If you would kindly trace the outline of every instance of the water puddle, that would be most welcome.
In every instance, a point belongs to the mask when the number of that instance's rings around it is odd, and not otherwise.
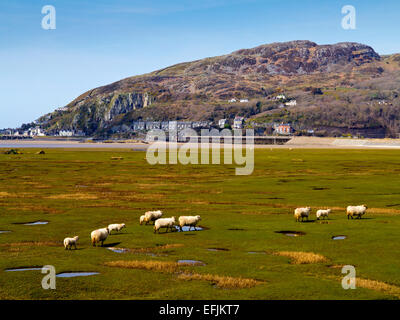
[[[58,274],[57,273],[56,277],[63,278],[79,277],[95,275],[100,274],[97,272],[66,272]]]
[[[7,269],[4,271],[8,272],[25,271],[37,271],[42,270],[42,267],[19,267],[21,268],[17,268]]]
[[[339,235],[338,236],[334,236],[333,235],[332,240],[344,240],[348,237],[344,235]]]
[[[13,223],[15,224],[20,225],[32,226],[37,225],[45,225],[49,223],[48,221],[35,221],[31,222],[17,223]]]
[[[128,249],[122,248],[108,247],[107,249],[112,251],[116,253],[124,253],[128,252]]]
[[[2,231],[0,229],[0,234],[5,233],[11,233],[11,231],[4,231],[6,230]]]
[[[223,248],[209,248],[206,250],[215,252],[222,251],[229,251],[229,249]]]
[[[179,226],[175,226],[175,227],[178,232],[182,232],[197,231],[201,231],[205,229],[202,227],[192,227],[186,226],[182,227],[182,231],[181,228]]]
[[[266,254],[266,252],[260,251],[251,251],[246,253],[250,254]]]
[[[280,233],[286,235],[286,236],[295,237],[302,236],[306,234],[305,232],[297,231],[275,231],[276,233]]]
[[[193,260],[178,260],[177,263],[180,264],[185,264],[200,266],[205,266],[205,263],[201,261]]]

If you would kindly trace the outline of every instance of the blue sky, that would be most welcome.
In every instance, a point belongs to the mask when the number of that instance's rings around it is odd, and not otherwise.
[[[119,80],[123,78],[156,70],[176,63],[229,53],[242,48],[249,48],[266,43],[295,40],[309,40],[322,44],[352,41],[371,45],[379,54],[400,53],[400,0],[350,0],[346,1],[326,0],[196,0],[116,0],[112,1],[64,0],[0,0],[0,128],[15,127],[34,120],[42,115],[68,103],[87,90]],[[357,12],[357,30],[345,30],[341,28],[342,13],[341,8],[345,5],[353,5]],[[45,30],[40,27],[43,16],[41,12],[43,5],[53,5],[56,9],[56,30]]]

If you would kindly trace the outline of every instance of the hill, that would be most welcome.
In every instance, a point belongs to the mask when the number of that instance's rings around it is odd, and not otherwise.
[[[226,55],[178,64],[147,74],[128,78],[85,92],[66,106],[42,117],[38,120],[42,127],[50,131],[57,131],[61,129],[82,130],[88,135],[109,136],[112,132],[124,130],[129,132],[132,122],[139,119],[148,120],[205,120],[216,121],[221,118],[232,118],[239,114],[258,123],[269,123],[275,121],[292,122],[298,132],[312,128],[320,134],[339,135],[356,130],[367,136],[380,135],[395,136],[399,130],[400,118],[398,93],[400,81],[400,55],[380,56],[369,46],[356,43],[341,43],[321,46],[307,40],[263,45],[250,49],[242,49]],[[250,100],[245,103],[228,101],[234,98]],[[283,94],[287,97],[281,101],[275,99],[278,94]],[[285,102],[296,100],[291,106],[286,106]]]

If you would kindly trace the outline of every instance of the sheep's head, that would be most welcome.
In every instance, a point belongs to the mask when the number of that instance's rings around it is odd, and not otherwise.
[[[331,209],[327,209],[327,212],[330,213],[331,213]]]
[[[368,209],[367,205],[363,204],[362,206],[366,207],[364,208],[367,209]]]
[[[75,236],[74,238],[77,242],[79,240],[79,236]]]
[[[197,220],[201,220],[201,216],[199,215],[196,216]]]
[[[124,222],[122,225],[122,228],[126,228],[126,226]]]

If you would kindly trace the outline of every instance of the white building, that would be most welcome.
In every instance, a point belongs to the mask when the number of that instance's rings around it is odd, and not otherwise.
[[[218,123],[220,129],[221,127],[222,129],[226,127],[225,126],[227,123],[227,119],[220,119]]]
[[[286,98],[286,96],[282,94],[277,96],[276,95],[276,100],[285,100]]]
[[[228,101],[231,103],[233,103],[238,101],[234,98],[233,98]]]
[[[61,130],[58,135],[64,137],[71,137],[75,134],[73,133],[75,132],[66,130]]]
[[[25,131],[23,135],[26,136],[32,136],[30,137],[37,136],[44,136],[46,135],[44,131],[39,127],[34,127],[36,128],[31,128],[26,131]]]
[[[292,100],[290,101],[285,103],[286,106],[296,106],[297,105],[297,101],[296,100]]]
[[[244,118],[242,117],[235,117],[233,127],[233,129],[241,129],[243,128]]]
[[[240,103],[246,103],[250,101],[247,99],[242,99],[241,98]]]

